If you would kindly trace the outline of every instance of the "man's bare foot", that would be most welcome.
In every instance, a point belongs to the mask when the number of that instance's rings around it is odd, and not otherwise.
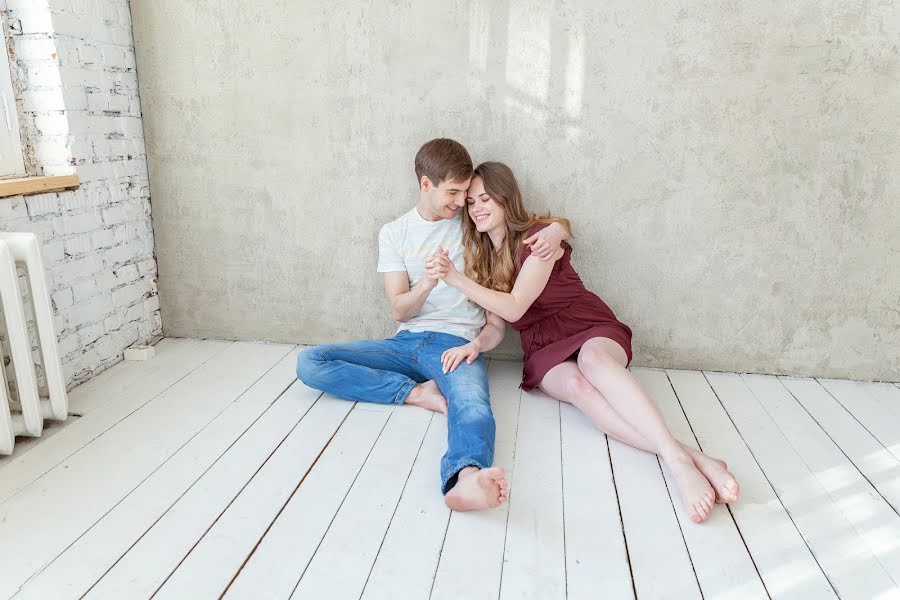
[[[727,464],[723,461],[709,456],[694,449],[690,454],[693,462],[699,471],[705,476],[716,492],[716,503],[731,503],[738,500],[740,487],[733,475],[727,469]]]
[[[464,511],[493,508],[508,500],[508,483],[505,477],[504,469],[500,467],[493,467],[482,469],[473,466],[462,469],[458,475],[457,484],[445,495],[445,502],[448,508],[457,511]]]
[[[447,402],[440,390],[435,381],[430,380],[423,383],[416,385],[409,393],[404,403],[420,407],[447,415]]]
[[[688,455],[684,454],[665,461],[675,479],[685,507],[688,511],[692,520],[696,523],[701,523],[708,518],[715,501],[715,491],[705,477],[697,468]]]

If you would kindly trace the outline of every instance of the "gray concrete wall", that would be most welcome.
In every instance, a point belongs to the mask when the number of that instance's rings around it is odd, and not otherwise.
[[[515,168],[531,207],[568,216],[576,225],[575,262],[584,278],[635,331],[635,364],[899,380],[900,367],[900,4],[887,2],[525,2],[400,1],[375,3],[208,0],[131,0],[148,155],[165,334],[316,343],[387,335],[393,330],[375,266],[377,226],[410,208],[417,193],[411,162],[420,143],[435,136],[452,136],[467,145],[476,161],[499,158]],[[515,337],[503,349],[516,351]]]

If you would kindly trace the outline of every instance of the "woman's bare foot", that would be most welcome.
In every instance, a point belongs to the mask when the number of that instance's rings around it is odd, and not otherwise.
[[[503,468],[499,467],[493,467],[482,469],[473,466],[462,469],[458,475],[457,484],[445,495],[445,502],[448,508],[457,511],[463,511],[493,508],[506,501],[508,497],[508,485]]]
[[[697,468],[689,456],[685,454],[665,461],[674,477],[685,507],[688,511],[692,520],[696,523],[701,523],[708,518],[715,501],[715,492],[707,479]]]
[[[430,380],[423,383],[416,385],[409,393],[404,403],[420,407],[447,415],[447,402],[440,390],[435,381]]]
[[[716,503],[731,503],[737,501],[740,490],[740,486],[732,474],[727,469],[727,464],[723,461],[709,456],[699,451],[693,449],[690,453],[692,461],[700,472],[705,476],[716,492]]]

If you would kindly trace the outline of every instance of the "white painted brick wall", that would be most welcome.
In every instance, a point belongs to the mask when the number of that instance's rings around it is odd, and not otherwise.
[[[86,380],[120,360],[125,348],[138,341],[144,342],[161,333],[146,160],[128,0],[6,0],[3,20],[11,55],[27,169],[30,174],[77,173],[82,183],[76,191],[0,199],[0,230],[35,232],[42,241],[65,375],[70,386]]]

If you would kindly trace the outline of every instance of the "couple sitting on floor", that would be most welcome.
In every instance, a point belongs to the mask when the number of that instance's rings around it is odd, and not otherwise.
[[[419,187],[419,200],[410,211],[382,227],[379,236],[378,272],[382,272],[393,318],[402,324],[390,339],[324,345],[307,349],[298,356],[297,375],[305,384],[345,399],[364,402],[410,404],[447,414],[448,448],[441,462],[441,481],[447,507],[457,511],[496,507],[508,498],[509,487],[503,468],[492,466],[495,430],[483,353],[495,348],[502,340],[507,322],[520,333],[524,355],[523,390],[538,388],[553,398],[576,405],[602,432],[628,445],[658,454],[669,467],[693,522],[707,520],[715,502],[734,502],[740,488],[724,463],[675,440],[645,389],[626,368],[631,359],[631,332],[599,297],[587,290],[571,264],[570,228],[567,219],[535,216],[524,209],[518,185],[510,169],[500,162],[485,162],[475,168],[465,147],[450,139],[435,139],[423,145],[414,158]]]

